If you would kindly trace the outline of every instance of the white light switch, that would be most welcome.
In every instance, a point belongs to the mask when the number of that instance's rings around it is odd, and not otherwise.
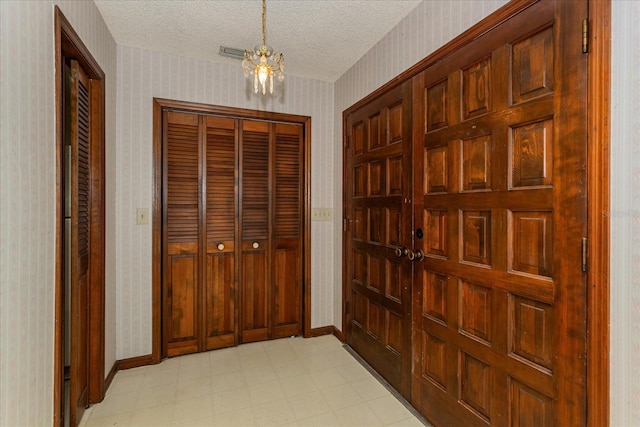
[[[333,209],[331,208],[313,208],[312,211],[312,220],[315,221],[329,221],[333,220]]]
[[[146,208],[137,208],[136,213],[136,223],[137,225],[141,225],[148,224],[148,209]]]

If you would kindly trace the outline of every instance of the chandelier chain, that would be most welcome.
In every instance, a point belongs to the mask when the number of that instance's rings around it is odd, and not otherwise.
[[[262,42],[263,46],[266,46],[266,0],[263,0],[262,17]]]

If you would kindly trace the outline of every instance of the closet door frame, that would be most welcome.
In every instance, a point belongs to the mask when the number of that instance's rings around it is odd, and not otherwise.
[[[303,162],[302,169],[303,183],[302,208],[303,258],[302,262],[303,268],[302,280],[303,336],[307,337],[314,336],[311,327],[311,282],[310,269],[311,197],[311,166],[310,162],[311,144],[311,117],[298,115],[268,112],[159,98],[153,98],[153,152],[152,231],[152,345],[151,363],[160,363],[162,356],[162,205],[163,180],[162,161],[163,123],[162,116],[164,111],[172,111],[205,114],[242,119],[261,120],[302,125],[303,131]]]

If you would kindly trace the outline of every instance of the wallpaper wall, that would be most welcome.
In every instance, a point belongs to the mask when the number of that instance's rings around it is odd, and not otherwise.
[[[152,242],[151,225],[135,225],[135,208],[151,208],[152,188],[152,103],[153,97],[312,116],[311,191],[312,207],[332,207],[334,167],[333,162],[333,143],[334,95],[332,83],[306,79],[288,75],[273,97],[254,96],[251,83],[244,77],[239,64],[225,64],[149,51],[118,45],[118,74],[116,174],[117,215],[118,221],[116,234],[117,250],[116,274],[117,288],[117,359],[149,354],[151,350],[151,246]],[[312,327],[332,325],[334,299],[333,272],[334,232],[331,222],[312,222],[311,251]]]
[[[506,0],[428,0],[420,4],[382,39],[335,83],[335,115],[334,119],[335,143],[335,157],[334,206],[335,212],[342,212],[342,112],[350,106],[427,56],[506,3]],[[342,228],[341,215],[336,215],[335,229],[334,276],[335,295],[334,314],[334,324],[342,329]]]
[[[638,161],[640,156],[640,75],[637,71],[640,67],[640,1],[612,1],[612,25],[611,150],[611,210],[609,214],[611,237],[611,260],[610,264],[611,310],[610,328],[611,332],[611,397],[611,426],[632,426],[640,424],[640,337],[637,332],[640,328],[640,165]]]
[[[334,324],[341,327],[341,232],[342,158],[341,115],[342,111],[502,5],[504,1],[461,1],[425,0],[334,84],[288,76],[282,94],[264,101],[251,97],[245,80],[235,67],[140,50],[115,44],[92,1],[65,1],[57,2],[107,74],[107,231],[106,365],[109,369],[115,360],[150,353],[151,341],[150,257],[151,227],[135,225],[135,208],[151,206],[151,100],[153,96],[313,116],[312,206],[334,208],[335,222],[314,222],[312,226],[313,327]],[[55,136],[53,2],[0,1],[0,425],[49,425],[52,421],[55,194]],[[611,426],[632,426],[640,421],[640,338],[634,333],[640,326],[640,167],[636,160],[640,154],[640,119],[637,114],[640,103],[640,21],[640,3],[635,1],[613,0],[612,46],[611,187]]]
[[[0,6],[0,289],[0,426],[32,425],[51,425],[53,418],[53,393],[55,238],[55,118],[54,79],[54,1],[1,1]],[[107,186],[112,189],[114,157],[116,45],[93,2],[59,2],[59,6],[86,44],[107,75]],[[113,271],[115,256],[113,242],[114,220],[114,198],[112,192],[107,198],[107,263],[107,293],[106,358],[109,369],[115,361],[115,331]]]

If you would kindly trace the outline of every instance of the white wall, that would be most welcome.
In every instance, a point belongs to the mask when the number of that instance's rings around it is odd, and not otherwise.
[[[334,158],[335,168],[334,197],[333,203],[335,213],[342,213],[342,112],[350,106],[427,56],[506,3],[506,0],[425,0],[420,4],[382,39],[335,83],[335,113],[334,123],[335,141]],[[334,324],[342,330],[342,214],[336,214],[334,226],[335,239],[334,248],[334,283],[335,289]]]
[[[152,242],[151,225],[135,225],[135,210],[139,207],[151,208],[152,196],[152,99],[156,97],[218,105],[305,115],[312,118],[311,188],[312,207],[331,207],[333,196],[333,178],[335,174],[333,162],[333,84],[287,75],[282,86],[277,85],[274,96],[256,96],[251,91],[251,84],[243,75],[240,64],[225,64],[155,52],[118,45],[117,154],[117,179],[116,186],[118,223],[116,232],[117,248],[117,359],[150,354],[152,337],[151,322],[151,246]],[[312,222],[311,242],[312,327],[331,325],[333,321],[333,264],[334,238],[331,222]]]
[[[0,299],[0,426],[32,425],[51,425],[53,417],[54,293],[55,261],[55,163],[54,2],[0,1]],[[107,199],[107,323],[106,362],[109,370],[115,360],[115,348],[113,267],[115,259],[113,240],[114,224],[113,172],[115,123],[115,97],[116,45],[93,2],[59,1],[60,7],[106,73],[107,141],[107,186],[112,190]]]
[[[640,426],[640,324],[640,162],[640,90],[640,1],[612,1],[612,34],[611,141],[611,205],[610,226],[611,234],[610,279],[611,315],[611,358],[610,362],[611,388],[611,426]]]

